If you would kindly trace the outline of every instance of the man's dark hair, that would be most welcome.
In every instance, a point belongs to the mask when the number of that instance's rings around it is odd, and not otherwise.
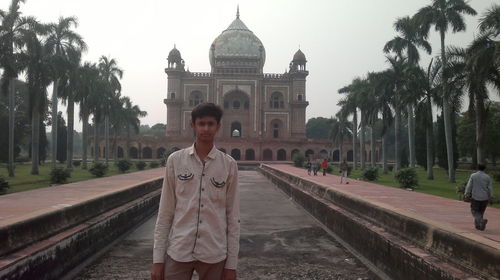
[[[219,122],[220,124],[221,117],[222,119],[223,112],[220,106],[216,105],[213,103],[202,103],[193,108],[193,109],[191,113],[191,120],[194,124],[197,118],[199,118],[207,116],[211,116],[215,118],[218,124]]]
[[[483,171],[486,169],[486,165],[482,164],[478,164],[478,170]]]

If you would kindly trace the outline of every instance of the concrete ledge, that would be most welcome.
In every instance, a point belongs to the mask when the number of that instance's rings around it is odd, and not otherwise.
[[[160,187],[163,180],[155,180],[140,188],[144,190],[151,188],[153,191],[120,206],[105,212],[73,227],[67,229],[47,239],[36,242],[12,254],[4,256],[0,259],[0,279],[58,279],[84,260],[109,244],[124,233],[152,215],[157,210],[161,192]],[[109,201],[117,202],[123,199],[122,194],[117,193],[115,198],[108,197]],[[89,205],[81,205],[82,209],[86,209],[97,202],[90,202]]]
[[[472,275],[486,279],[498,279],[500,271],[500,252],[496,247],[490,246],[454,232],[450,229],[418,217],[405,214],[380,204],[374,203],[363,199],[272,168],[268,165],[262,165],[260,171],[288,195],[325,225],[389,275],[395,279],[466,279]]]
[[[117,191],[110,192],[70,206],[45,212],[17,222],[0,227],[0,257],[38,241],[58,233],[68,228],[79,224],[91,218],[101,214],[111,209],[115,208],[161,188],[162,178],[154,178],[156,179],[146,181],[139,184],[135,184]]]

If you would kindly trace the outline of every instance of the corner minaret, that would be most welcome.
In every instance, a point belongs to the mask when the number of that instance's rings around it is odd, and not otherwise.
[[[181,56],[180,52],[174,44],[174,48],[170,52],[167,59],[168,63],[165,72],[168,76],[167,87],[167,98],[163,100],[167,107],[167,119],[166,136],[177,136],[181,134],[181,108],[183,103],[181,87],[183,77],[186,72],[185,69],[185,63]]]
[[[306,69],[306,65],[307,61],[305,56],[303,52],[299,49],[294,55],[291,64],[290,62],[289,74],[292,84],[292,89],[293,99],[290,103],[292,111],[293,121],[292,131],[291,132],[293,137],[305,138],[305,124],[306,122],[305,117],[306,108],[309,104],[306,98],[306,78],[309,73]]]

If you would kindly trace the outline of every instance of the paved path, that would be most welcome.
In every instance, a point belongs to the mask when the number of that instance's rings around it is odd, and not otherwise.
[[[324,176],[318,172],[318,176],[308,176],[306,170],[283,164],[272,164],[271,167],[309,180],[334,189],[365,199],[382,206],[431,223],[439,227],[447,229],[496,248],[500,250],[500,209],[488,207],[484,216],[489,220],[485,231],[479,231],[474,228],[472,214],[471,216],[469,203],[451,199],[379,185],[377,184],[349,179],[349,184],[340,184],[340,177],[335,175],[328,174]]]
[[[82,181],[51,187],[43,188],[0,196],[0,227],[4,226],[33,217],[48,213],[55,210],[77,204],[84,201],[110,193],[125,189],[131,186],[160,177],[164,174],[164,168],[158,168],[149,170],[101,178]]]
[[[301,279],[313,280],[318,279],[352,279],[356,280],[367,279],[376,279],[372,273],[347,252],[328,234],[301,208],[292,202],[261,174],[255,171],[239,171],[239,181],[241,185],[241,218],[242,222],[240,255],[238,272],[240,280]],[[153,217],[124,239],[120,241],[110,250],[83,271],[76,279],[82,280],[97,279],[101,280],[114,279],[149,279],[152,259],[152,234],[156,217]]]

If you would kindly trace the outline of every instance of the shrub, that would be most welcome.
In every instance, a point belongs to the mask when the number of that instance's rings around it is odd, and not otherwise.
[[[500,173],[495,173],[494,175],[493,173],[493,178],[496,182],[500,182]]]
[[[393,165],[388,165],[388,169],[391,173],[393,171],[394,167]]]
[[[116,165],[118,169],[121,173],[124,173],[131,168],[132,164],[133,163],[127,160],[123,159],[119,161],[118,161]]]
[[[8,181],[4,178],[0,176],[0,195],[6,194],[8,189],[10,188]]]
[[[108,169],[108,167],[107,165],[103,163],[97,162],[98,163],[94,163],[92,167],[89,170],[90,173],[97,177],[101,177],[104,176]]]
[[[363,179],[369,181],[374,181],[378,179],[379,178],[379,174],[378,169],[377,167],[369,167],[363,171],[362,176]]]
[[[71,177],[71,173],[69,169],[59,168],[53,168],[50,173],[50,182],[53,184],[62,184],[66,183],[68,178]]]
[[[74,167],[79,167],[81,165],[82,161],[80,160],[74,160],[72,163]]]
[[[137,163],[136,161],[136,165],[135,163],[137,169],[140,170],[144,170],[146,166],[146,163],[143,161],[138,161]]]
[[[157,168],[161,165],[157,162],[155,161],[151,162],[149,164],[150,169],[151,168]]]
[[[395,178],[399,183],[401,188],[410,189],[412,189],[418,186],[418,177],[416,172],[415,169],[411,168],[403,168],[395,174]]]
[[[29,162],[30,160],[31,159],[27,156],[19,156],[15,158],[15,162],[22,163]]]
[[[293,155],[293,160],[295,168],[296,167],[303,167],[305,159],[304,155],[302,153],[298,152]]]

